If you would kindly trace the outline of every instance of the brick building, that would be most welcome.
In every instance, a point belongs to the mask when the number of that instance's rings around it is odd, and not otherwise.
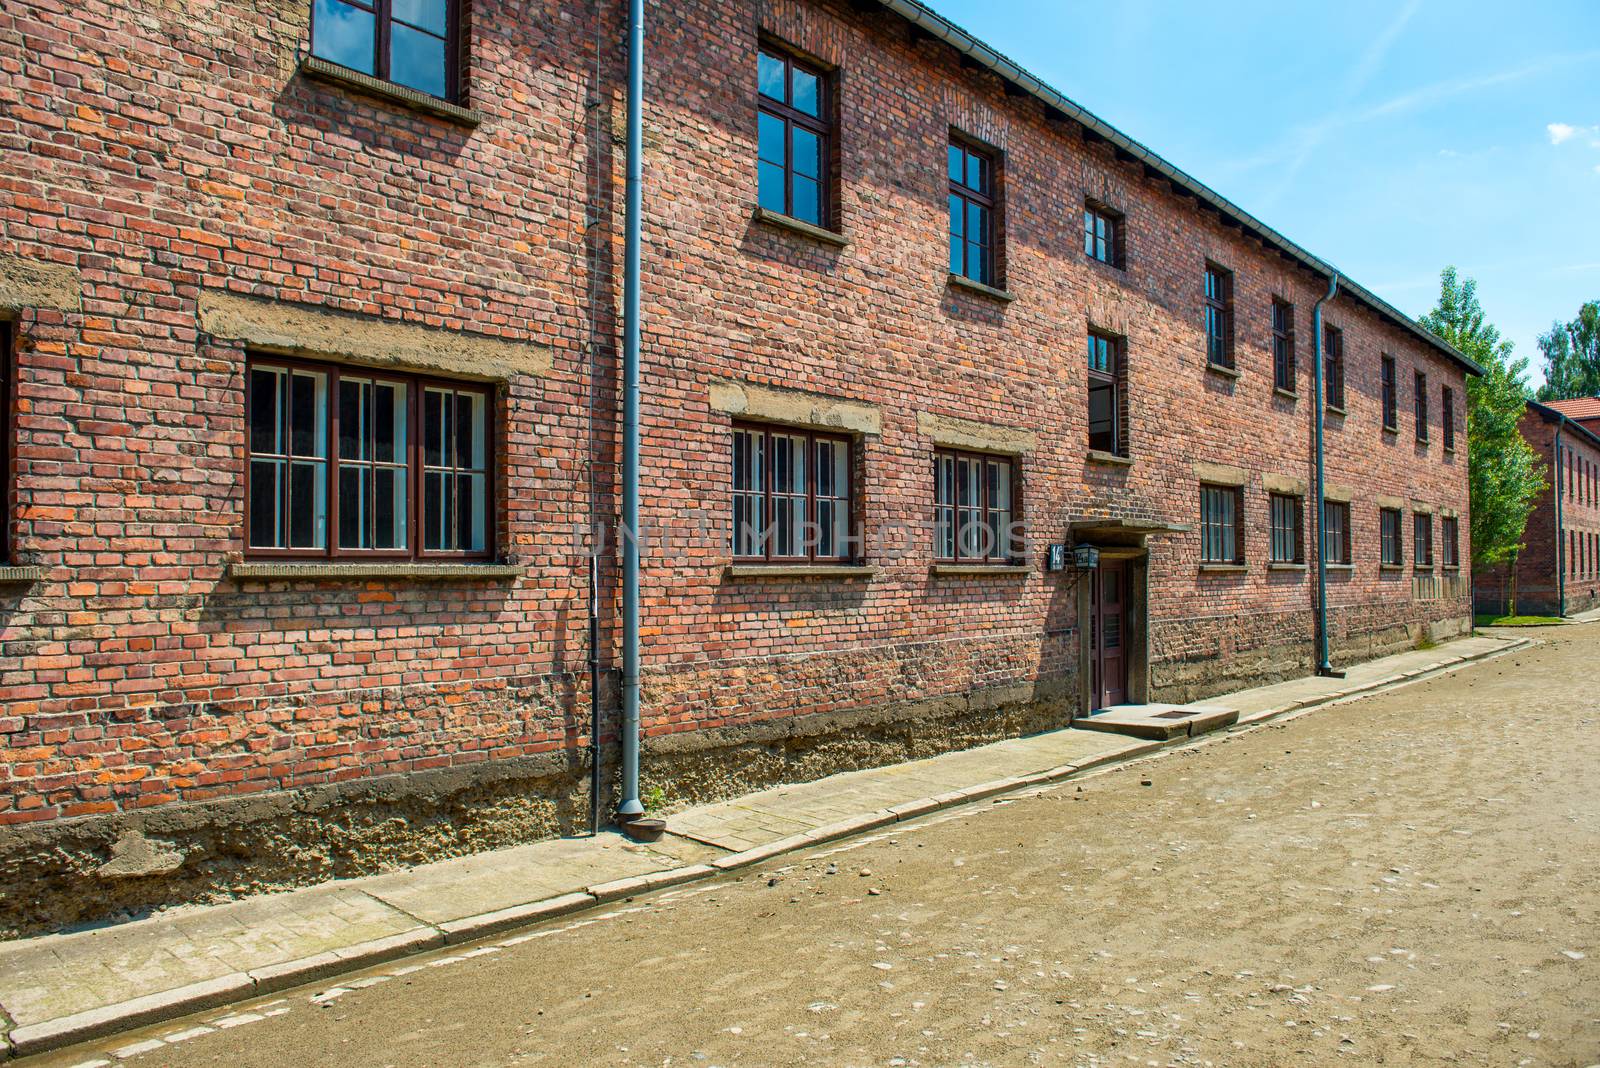
[[[592,598],[586,534],[616,518],[623,12],[610,1],[418,3],[411,17],[353,0],[283,3],[20,0],[0,14],[0,310],[6,318],[9,473],[0,669],[0,880],[9,931],[338,876],[559,833],[584,824],[590,605],[599,618],[600,706],[615,706],[618,576],[609,543]],[[1317,537],[1313,312],[1333,269],[915,3],[825,0],[653,3],[644,96],[642,634],[645,786],[672,804],[1037,730],[1114,702],[1196,698],[1313,669],[1318,545],[1328,544],[1328,643],[1342,664],[1460,633],[1469,623],[1464,377],[1474,366],[1368,291],[1342,278],[1326,311],[1326,534]],[[1052,570],[1050,546],[1097,547],[1098,568]]]
[[[1561,401],[1529,402],[1520,426],[1521,434],[1544,462],[1548,486],[1537,500],[1524,533],[1524,549],[1515,560],[1515,601],[1518,614],[1565,616],[1600,607],[1600,397]],[[1506,611],[1513,592],[1510,565],[1500,565],[1473,575],[1477,611],[1499,615]]]

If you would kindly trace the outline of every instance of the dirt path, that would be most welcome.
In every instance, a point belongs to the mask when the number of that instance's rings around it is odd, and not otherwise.
[[[1539,631],[1546,644],[1457,674],[1105,774],[1043,795],[946,815],[762,871],[632,903],[485,955],[422,970],[316,1004],[301,990],[273,1008],[280,1015],[200,1036],[126,1063],[174,1065],[956,1065],[1600,1064],[1600,624]],[[72,1064],[90,1055],[82,1049],[47,1063]]]

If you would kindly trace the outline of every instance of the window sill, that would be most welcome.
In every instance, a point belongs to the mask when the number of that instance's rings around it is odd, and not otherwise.
[[[1425,437],[1415,439],[1415,443],[1418,447],[1427,448],[1430,444],[1430,439]]]
[[[1248,572],[1248,566],[1244,564],[1206,563],[1201,563],[1198,570],[1202,573],[1231,574],[1241,574]]]
[[[1126,276],[1127,272],[1126,262],[1119,263],[1100,259],[1085,252],[1085,260],[1097,267],[1115,272],[1120,276]]]
[[[850,242],[847,238],[838,233],[779,212],[756,206],[753,217],[756,222],[802,235],[817,241],[840,248],[846,247]]]
[[[947,281],[950,286],[967,290],[1005,303],[1009,303],[1015,300],[1016,296],[1011,292],[993,287],[950,271],[947,276]]]
[[[1391,573],[1397,573],[1405,570],[1405,566],[1400,564],[1380,563],[1380,572]]]
[[[1240,372],[1234,367],[1213,363],[1208,360],[1206,364],[1206,371],[1228,379],[1236,380],[1241,377]]]
[[[1305,563],[1278,562],[1272,562],[1267,565],[1269,571],[1298,572],[1305,572],[1308,568]]]
[[[408,87],[371,76],[315,56],[307,56],[301,60],[299,69],[305,76],[321,81],[347,87],[468,127],[476,127],[482,122],[482,115],[478,111],[455,104]]]
[[[1386,425],[1381,427],[1382,433],[1391,437],[1397,437],[1398,433],[1398,426],[1390,426]]]
[[[1015,577],[1024,576],[1032,572],[1032,566],[1025,564],[974,564],[936,563],[931,566],[931,573],[935,575],[956,576],[1000,576]]]
[[[1421,573],[1432,574],[1435,570],[1434,565],[1428,564],[1424,565],[1414,565],[1414,572]]]
[[[1460,565],[1442,565],[1440,570],[1448,572],[1459,572],[1460,568]]]
[[[1086,462],[1093,464],[1099,464],[1111,466],[1130,467],[1135,463],[1134,458],[1110,452],[1099,450],[1089,450],[1086,454]]]
[[[41,581],[46,577],[47,571],[45,567],[37,566],[0,565],[0,585],[26,585]]]
[[[872,578],[882,570],[875,566],[848,564],[773,564],[751,563],[747,564],[728,564],[723,574],[730,579],[803,579],[826,578]]]
[[[1279,397],[1292,401],[1297,401],[1299,396],[1297,392],[1291,390],[1287,390],[1280,387],[1274,387],[1274,394]]]
[[[1331,405],[1327,405],[1324,410],[1329,414],[1336,415],[1342,418],[1346,416],[1348,412],[1344,408]]]
[[[230,564],[227,575],[234,580],[304,580],[337,582],[379,579],[406,579],[426,581],[506,580],[521,576],[525,569],[517,565],[482,563],[423,563],[406,561],[390,562],[321,562],[247,561]]]
[[[1342,572],[1353,573],[1355,569],[1355,565],[1342,563],[1330,563],[1325,564],[1326,570]]]

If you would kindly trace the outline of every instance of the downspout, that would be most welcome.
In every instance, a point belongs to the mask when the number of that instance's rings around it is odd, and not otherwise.
[[[1564,414],[1558,413],[1554,442],[1555,462],[1555,530],[1558,600],[1558,616],[1564,619],[1566,614],[1565,578],[1567,571],[1566,549],[1567,539],[1564,529],[1564,461],[1562,449],[1562,436],[1567,420]]]
[[[1337,271],[1330,275],[1328,293],[1316,302],[1313,309],[1315,438],[1314,455],[1317,537],[1316,664],[1316,675],[1330,677],[1343,677],[1331,665],[1329,649],[1327,599],[1327,567],[1324,434],[1325,430],[1323,327],[1322,314],[1323,305],[1337,295],[1340,280]]]
[[[640,476],[639,382],[640,376],[640,244],[642,221],[642,115],[644,27],[644,0],[630,0],[628,22],[628,72],[625,222],[623,377],[624,403],[622,525],[618,538],[623,554],[623,650],[621,748],[621,803],[617,813],[625,823],[645,812],[639,798],[640,696],[639,492]]]

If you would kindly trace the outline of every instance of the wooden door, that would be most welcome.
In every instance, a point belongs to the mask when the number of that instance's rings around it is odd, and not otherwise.
[[[1095,708],[1104,708],[1124,703],[1127,699],[1127,648],[1128,570],[1125,563],[1103,561],[1096,577],[1093,629],[1095,692]]]

